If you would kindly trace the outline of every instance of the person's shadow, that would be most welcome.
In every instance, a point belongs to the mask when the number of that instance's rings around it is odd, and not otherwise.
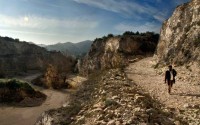
[[[171,93],[171,95],[175,95],[184,96],[191,96],[200,97],[200,94],[194,94],[182,93]]]

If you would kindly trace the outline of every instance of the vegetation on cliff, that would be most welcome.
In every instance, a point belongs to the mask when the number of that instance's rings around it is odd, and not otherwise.
[[[174,64],[178,66],[180,66],[187,65],[188,67],[192,66],[191,67],[200,69],[200,57],[199,59],[200,51],[200,17],[199,19],[200,11],[200,1],[198,0],[191,0],[191,2],[186,3],[177,7],[171,17],[163,23],[162,30],[161,28],[160,38],[157,49],[155,55],[155,57],[157,57],[158,66],[162,66],[167,64]]]
[[[42,102],[46,99],[46,95],[38,91],[35,91],[28,83],[14,79],[0,79],[0,103],[16,105],[21,106],[36,106],[42,104]]]
[[[90,50],[86,56],[83,59],[80,64],[80,70],[79,68],[80,73],[85,74],[92,73],[93,71],[106,69],[119,67],[123,67],[127,65],[130,59],[131,60],[140,57],[144,57],[146,56],[153,55],[157,45],[159,37],[159,34],[158,34],[151,32],[142,33],[136,32],[136,33],[128,31],[121,35],[115,36],[111,34],[108,34],[108,35],[101,38],[96,38],[93,43]]]
[[[68,70],[70,69],[68,68],[65,69],[65,70],[60,67],[55,66],[51,65],[50,64],[47,68],[46,72],[41,76],[40,76],[37,78],[33,80],[32,81],[33,84],[36,85],[46,88],[62,89],[67,88],[68,88],[69,85],[68,84],[66,81],[67,78],[69,74],[67,74],[73,72]]]

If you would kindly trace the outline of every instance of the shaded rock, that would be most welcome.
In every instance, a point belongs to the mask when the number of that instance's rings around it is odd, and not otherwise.
[[[108,122],[107,125],[115,125],[115,120],[112,120]]]
[[[112,106],[120,106],[120,104],[114,100],[112,99],[106,99],[105,102],[105,107]]]
[[[151,108],[149,109],[148,109],[145,111],[149,114],[156,114],[157,112],[155,109]]]
[[[73,65],[75,64],[75,60],[71,57],[67,57],[63,55],[59,52],[53,51],[47,51],[45,48],[37,46],[37,45],[26,42],[19,41],[19,39],[15,39],[7,37],[0,37],[0,76],[4,76],[4,77],[17,75],[21,75],[25,74],[29,71],[44,71],[48,65],[49,64],[51,64],[55,66],[62,67],[62,70],[64,70],[68,73],[72,71],[73,69]]]
[[[141,95],[137,94],[136,94],[134,98],[134,101],[137,103],[139,103],[145,99],[145,97]]]
[[[47,113],[43,113],[40,120],[36,122],[36,124],[34,125],[54,125],[52,124],[53,118]]]

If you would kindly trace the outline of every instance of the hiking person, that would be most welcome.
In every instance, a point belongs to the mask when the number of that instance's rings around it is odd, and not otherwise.
[[[170,95],[172,87],[175,82],[175,77],[177,73],[175,70],[175,69],[172,68],[172,65],[169,65],[168,68],[170,68],[166,71],[165,76],[165,84],[167,81],[168,87],[168,92]]]

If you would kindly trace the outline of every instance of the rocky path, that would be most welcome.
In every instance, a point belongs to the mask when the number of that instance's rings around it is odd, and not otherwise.
[[[166,108],[161,104],[146,93],[145,93],[136,85],[128,80],[123,70],[121,69],[109,69],[111,70],[99,72],[101,73],[92,74],[86,82],[85,80],[84,86],[81,87],[74,96],[73,100],[68,106],[47,112],[39,121],[36,125],[55,125],[59,124],[76,125],[174,125],[174,123],[184,125],[188,125],[176,116],[171,109]]]
[[[183,96],[175,93],[187,92],[191,91],[195,93],[187,93],[190,94],[198,94],[198,88],[193,86],[189,89],[194,89],[194,91],[190,90],[190,91],[185,88],[182,88],[182,91],[178,89],[178,86],[183,87],[178,84],[183,84],[179,80],[174,88],[177,91],[173,91],[173,95],[169,95],[167,92],[167,88],[165,84],[163,84],[163,80],[162,76],[157,75],[156,71],[152,68],[151,69],[153,63],[151,57],[132,64],[127,68],[125,73],[123,69],[112,69],[95,73],[90,75],[87,81],[84,82],[83,86],[80,87],[78,91],[71,96],[71,100],[69,104],[65,107],[64,107],[46,112],[37,123],[37,125],[51,125],[58,124],[81,125],[200,125],[200,110],[198,106],[198,97]],[[129,80],[127,77],[128,74]],[[132,81],[130,79],[131,77]]]
[[[68,101],[68,96],[70,95],[66,92],[61,92],[48,89],[42,89],[38,87],[37,88],[33,87],[37,90],[38,89],[40,89],[40,91],[47,95],[47,99],[46,100],[41,106],[33,107],[26,107],[22,108],[18,107],[2,106],[0,106],[0,125],[34,125],[34,124],[38,118],[43,112],[54,108],[58,108],[60,107]],[[38,76],[40,74],[34,74],[21,79],[29,82],[34,78]]]
[[[131,64],[127,67],[126,71],[128,78],[132,80],[133,82],[139,86],[145,91],[149,93],[150,95],[163,104],[167,107],[176,109],[180,110],[184,110],[188,112],[190,111],[189,108],[191,109],[191,112],[198,112],[191,117],[191,119],[200,119],[200,113],[198,109],[200,108],[200,90],[199,79],[198,75],[196,78],[198,79],[194,80],[187,80],[183,79],[188,76],[187,75],[191,74],[189,72],[181,68],[177,67],[174,68],[177,70],[178,74],[176,82],[173,87],[171,95],[167,93],[167,86],[164,82],[164,73],[161,72],[153,68],[155,64],[152,57],[150,57],[141,60],[137,62]],[[198,74],[193,73],[194,77]],[[167,69],[163,69],[160,71],[164,71]],[[198,124],[200,124],[200,120],[198,120]]]

